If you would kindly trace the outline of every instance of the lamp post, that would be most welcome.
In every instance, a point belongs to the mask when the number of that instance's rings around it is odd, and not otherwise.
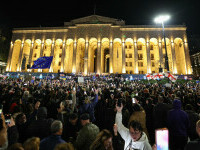
[[[165,49],[165,68],[167,71],[168,73],[169,71],[169,65],[168,60],[167,49],[165,35],[164,22],[170,19],[170,16],[166,15],[162,15],[164,16],[160,16],[156,17],[154,21],[157,23],[161,23],[162,24],[163,34]]]

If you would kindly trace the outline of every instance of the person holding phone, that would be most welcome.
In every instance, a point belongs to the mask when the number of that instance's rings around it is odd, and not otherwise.
[[[122,111],[123,105],[120,107],[116,105],[117,112],[115,120],[116,124],[118,128],[118,131],[122,138],[124,139],[125,143],[124,150],[134,149],[145,150],[152,150],[152,149],[149,143],[148,138],[144,132],[143,133],[142,125],[137,121],[131,121],[129,125],[129,129],[125,127],[122,123]]]

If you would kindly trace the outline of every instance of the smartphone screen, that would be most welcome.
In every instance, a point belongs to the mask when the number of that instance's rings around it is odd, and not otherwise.
[[[160,129],[156,130],[156,134],[155,137],[156,135],[156,140],[157,150],[169,150],[169,134],[168,129],[164,128],[166,129]]]
[[[5,123],[10,124],[11,119],[11,115],[9,114],[5,114]]]
[[[132,98],[132,103],[135,103],[135,98]]]

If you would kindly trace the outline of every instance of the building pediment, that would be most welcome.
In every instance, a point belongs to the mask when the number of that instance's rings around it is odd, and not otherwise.
[[[122,20],[120,20],[112,18],[102,16],[96,15],[93,15],[85,17],[72,20],[69,22],[65,22],[65,26],[70,26],[78,24],[105,24],[120,25],[125,25],[125,22]]]

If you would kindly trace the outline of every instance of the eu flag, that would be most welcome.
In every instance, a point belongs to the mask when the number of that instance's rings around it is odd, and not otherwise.
[[[39,58],[35,61],[34,62],[33,66],[29,69],[43,69],[50,68],[53,57],[54,56],[49,56],[51,57],[41,57]]]

